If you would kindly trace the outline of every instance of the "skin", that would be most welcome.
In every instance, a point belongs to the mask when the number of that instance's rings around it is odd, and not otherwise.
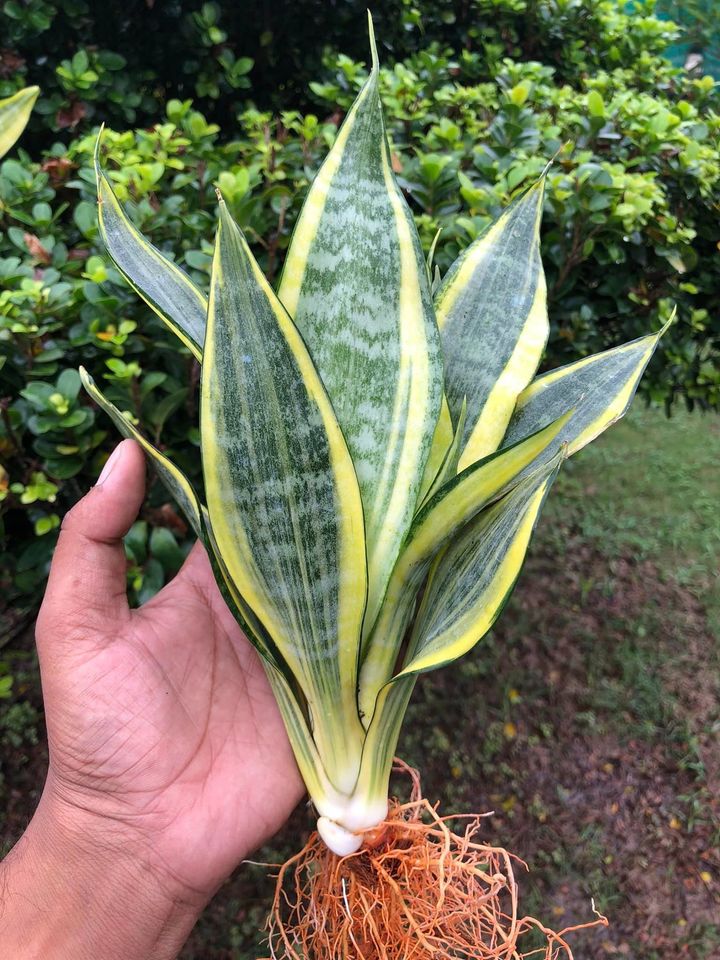
[[[204,905],[239,862],[279,829],[304,792],[279,715],[257,654],[242,634],[217,590],[204,549],[197,543],[176,578],[140,610],[127,607],[123,537],[136,518],[144,495],[144,460],[140,446],[127,439],[116,448],[95,487],[65,516],[36,630],[50,751],[49,772],[40,803],[23,837],[0,865],[0,941],[4,955],[19,960],[85,960],[162,960],[176,956]]]

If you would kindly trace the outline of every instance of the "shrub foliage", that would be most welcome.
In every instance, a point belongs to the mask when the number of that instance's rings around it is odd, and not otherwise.
[[[245,100],[216,124],[223,103],[255,78],[230,30],[234,13],[211,4],[182,13],[184,46],[174,51],[177,70],[194,63],[181,82],[124,68],[108,38],[97,47],[87,3],[56,5],[54,0],[7,1],[4,11],[25,10],[5,42],[33,52],[46,30],[58,28],[57,56],[37,78],[32,54],[12,70],[9,48],[3,54],[2,95],[27,82],[46,81],[37,128],[0,164],[0,594],[8,607],[0,618],[0,639],[20,628],[42,586],[62,514],[93,481],[115,437],[108,422],[79,391],[78,364],[83,364],[121,410],[126,411],[197,482],[197,365],[126,286],[104,255],[98,239],[92,159],[97,119],[108,118],[114,127],[105,134],[106,167],[133,220],[159,247],[176,255],[201,286],[207,287],[215,209],[213,190],[218,185],[269,276],[277,278],[303,195],[367,69],[361,61],[330,52],[304,95],[312,110],[263,112]],[[718,198],[720,194],[720,97],[712,79],[685,73],[660,56],[674,36],[673,26],[653,17],[650,3],[628,16],[614,3],[583,0],[480,0],[464,6],[441,0],[431,6],[401,1],[385,38],[399,59],[381,78],[395,167],[412,204],[426,249],[441,228],[433,259],[441,271],[554,156],[548,180],[543,239],[553,327],[547,363],[554,366],[657,329],[677,303],[679,316],[643,384],[647,398],[670,406],[677,401],[720,409]],[[131,585],[142,601],[176,571],[188,543],[184,525],[155,484],[145,513],[127,541]],[[364,24],[364,4],[348,3],[339,23]],[[70,140],[40,150],[48,125]],[[72,23],[85,47],[63,57]],[[204,107],[170,94],[183,89]],[[75,110],[77,121],[65,124],[62,111]]]

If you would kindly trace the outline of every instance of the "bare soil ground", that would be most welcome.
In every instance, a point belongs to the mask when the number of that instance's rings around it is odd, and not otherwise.
[[[441,800],[444,812],[496,811],[487,821],[487,838],[516,852],[531,868],[521,880],[526,910],[558,927],[591,918],[591,897],[610,920],[609,929],[578,933],[573,940],[578,960],[600,960],[614,955],[641,960],[700,960],[720,957],[720,742],[718,643],[699,600],[678,584],[662,578],[654,564],[627,556],[613,562],[571,534],[561,557],[541,533],[516,595],[494,635],[459,668],[424,677],[411,707],[401,748],[402,756],[422,770],[426,796]],[[271,889],[260,868],[247,868],[230,881],[197,929],[183,955],[186,960],[225,960],[260,955],[252,945]],[[301,809],[264,858],[275,861],[293,850],[311,820]]]
[[[520,878],[525,910],[559,928],[591,918],[591,898],[611,922],[607,929],[578,933],[573,940],[577,960],[603,960],[615,956],[643,960],[718,960],[720,949],[720,657],[716,607],[709,608],[716,585],[715,560],[696,548],[684,568],[655,549],[643,549],[650,521],[615,515],[612,537],[594,533],[611,525],[596,513],[587,521],[598,462],[568,480],[541,526],[514,597],[493,634],[457,666],[422,678],[411,706],[400,746],[402,758],[422,771],[425,792],[445,813],[495,811],[485,822],[486,837],[520,855],[531,869]],[[0,810],[4,810],[0,839],[6,849],[21,833],[37,800],[46,764],[37,681],[29,636],[14,654],[15,700],[2,706]],[[262,867],[240,867],[205,912],[183,952],[182,960],[239,960],[263,955],[260,933],[273,884]],[[258,853],[257,859],[279,863],[299,847],[313,819],[302,806],[271,846]],[[718,502],[708,493],[707,513],[694,519],[705,532]],[[682,543],[696,536],[688,519]]]

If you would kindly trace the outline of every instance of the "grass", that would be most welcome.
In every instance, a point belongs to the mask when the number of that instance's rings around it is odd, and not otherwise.
[[[628,417],[564,466],[547,505],[514,596],[493,633],[456,666],[422,677],[409,711],[398,753],[422,771],[425,794],[446,812],[496,811],[487,821],[487,837],[526,858],[532,871],[521,881],[525,908],[556,928],[589,919],[591,896],[612,921],[609,930],[575,938],[577,960],[602,960],[613,955],[649,960],[709,960],[720,955],[720,594],[716,570],[720,546],[720,418],[679,413],[668,421],[662,413],[636,405]],[[208,907],[182,954],[183,960],[246,960],[267,955],[258,933],[269,908],[272,886],[261,867],[241,867]],[[14,773],[15,794],[32,806],[26,770],[35,770],[44,744],[35,744],[37,677],[28,669],[23,677],[24,700],[1,712],[0,746],[28,761]],[[255,859],[278,863],[301,847],[312,820],[301,806],[286,829]],[[18,800],[13,815],[19,831],[25,819]]]
[[[716,574],[720,552],[720,419],[716,415],[678,411],[670,420],[655,409],[645,409],[638,402],[627,417],[566,464],[547,510],[545,523],[560,520],[561,524],[576,523],[583,538],[596,542],[609,559],[629,549],[640,559],[652,558],[661,573],[692,591],[703,600],[716,632],[720,626],[720,585]]]
[[[590,896],[612,917],[608,934],[578,937],[578,955],[588,960],[613,954],[670,960],[678,955],[699,960],[716,955],[720,924],[720,811],[716,800],[720,765],[717,734],[720,730],[720,601],[716,573],[720,544],[720,418],[678,413],[669,421],[662,413],[637,406],[626,419],[565,465],[550,498],[517,590],[496,630],[457,668],[424,679],[410,712],[400,751],[424,769],[426,793],[442,798],[444,810],[495,809],[490,835],[528,859],[533,869],[525,884],[526,907],[556,926],[587,917]]]

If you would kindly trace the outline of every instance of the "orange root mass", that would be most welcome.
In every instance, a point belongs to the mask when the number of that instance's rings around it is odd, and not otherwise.
[[[539,960],[572,960],[572,950],[564,937],[574,930],[608,923],[601,915],[589,923],[554,932],[532,917],[520,917],[513,864],[523,863],[507,851],[477,842],[481,816],[467,816],[463,833],[453,833],[447,823],[459,817],[442,817],[421,795],[418,773],[398,761],[396,766],[412,778],[413,788],[410,803],[393,802],[387,819],[356,853],[341,858],[329,851],[315,832],[303,849],[280,868],[267,931],[271,960],[449,960],[521,960],[535,956]],[[539,930],[545,945],[525,950],[530,932]]]

